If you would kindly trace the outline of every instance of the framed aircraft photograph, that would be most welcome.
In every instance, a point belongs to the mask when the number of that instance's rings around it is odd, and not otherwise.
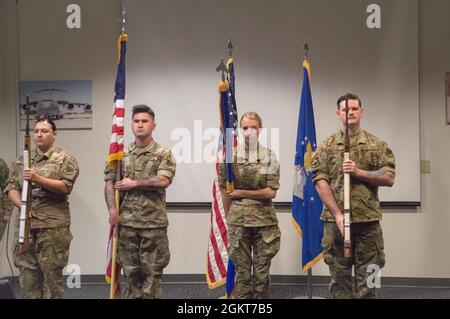
[[[38,118],[46,118],[54,121],[58,130],[61,129],[65,130],[76,129],[92,129],[92,118],[93,114],[92,95],[92,81],[88,80],[83,80],[79,81],[20,81],[20,129],[24,131],[26,124],[27,111],[26,100],[26,96],[29,95],[28,115],[32,123]]]

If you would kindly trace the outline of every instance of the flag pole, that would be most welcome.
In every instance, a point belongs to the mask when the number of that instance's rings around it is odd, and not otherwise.
[[[308,269],[308,276],[307,291],[308,299],[312,299],[312,271],[312,267]]]
[[[110,295],[110,299],[115,299],[118,294],[117,283],[119,280],[119,275],[116,268],[117,260],[118,232],[119,234],[119,224],[115,224],[114,228],[112,246],[112,268],[111,272]],[[119,190],[115,190],[115,205],[117,214],[120,216],[120,194]],[[118,160],[116,170],[116,182],[121,180],[121,160]]]
[[[307,274],[307,296],[296,297],[293,299],[321,299],[321,297],[313,296],[313,286],[312,269],[312,265],[308,265]],[[307,39],[305,39],[305,41],[303,45],[304,53],[304,61],[308,60],[309,44]]]
[[[220,97],[221,128],[223,136],[223,147],[226,150],[224,155],[226,159],[227,173],[227,183],[226,188],[228,192],[234,190],[234,185],[233,168],[231,165],[233,148],[237,146],[237,141],[235,133],[237,126],[237,117],[236,102],[234,94],[234,71],[232,55],[233,46],[230,39],[228,39],[227,50],[228,48],[228,57],[226,65],[222,57],[216,71],[221,73],[221,81],[219,85]],[[235,297],[235,267],[233,262],[229,257],[226,273],[225,286],[226,294],[225,298],[230,299]],[[229,135],[229,129],[233,129],[233,133]]]
[[[312,284],[312,266],[308,269],[307,274],[308,278],[307,279],[307,293],[308,299],[312,299],[313,298],[312,289],[313,289]],[[308,59],[308,54],[309,48],[308,41],[306,38],[304,44],[303,48],[305,53],[304,54],[304,58],[307,59]]]
[[[119,227],[119,223],[114,226],[112,245],[112,253],[111,260],[112,258],[111,271],[110,294],[110,299],[115,299],[119,295],[118,286],[119,278],[121,273],[117,273],[117,263]],[[127,11],[125,6],[122,6],[121,13],[121,30],[122,34],[126,33],[126,29]],[[120,216],[120,194],[119,190],[115,190],[114,194],[115,198],[115,206],[117,214]],[[121,181],[121,160],[116,160],[116,182]]]
[[[231,41],[231,38],[229,38],[227,47],[229,51],[229,58],[233,57],[232,56],[232,52],[234,48]]]
[[[305,59],[308,59],[308,55],[309,47],[308,41],[306,38],[304,44],[303,48],[305,52]]]
[[[122,6],[121,15],[121,29],[122,33],[126,33],[126,27],[127,15],[127,11],[125,6]]]
[[[226,67],[227,76],[229,85],[229,89],[231,101],[232,109],[227,111],[234,113],[235,119],[233,121],[237,121],[237,111],[235,95],[235,84],[233,60],[232,53],[234,48],[230,38],[229,37],[227,47],[229,55],[227,60]],[[227,267],[226,289],[227,299],[237,299],[236,286],[236,272],[234,263],[230,257],[229,259]],[[237,139],[233,138],[232,143],[229,143],[229,135],[226,139],[228,145],[226,147],[226,152],[231,156],[233,148],[237,146]],[[234,191],[234,177],[232,182],[229,185],[227,182],[227,191]],[[232,173],[232,165],[227,170],[227,175],[230,175],[230,169]],[[233,126],[233,132],[236,128],[236,122],[234,122],[231,126]],[[226,155],[228,162],[230,159],[230,157]],[[230,127],[230,122],[226,126]]]
[[[228,58],[226,64],[223,57],[215,70],[220,73],[220,78],[218,87],[219,95],[219,106],[221,137],[216,156],[216,172],[219,176],[219,164],[225,155],[226,161],[227,183],[226,187],[227,191],[232,190],[234,186],[231,162],[229,156],[232,152],[233,148],[237,146],[237,137],[236,133],[237,125],[237,118],[236,103],[234,95],[234,72],[232,56],[233,47],[229,38],[227,47],[228,51]],[[223,242],[223,238],[211,232],[209,246],[213,248],[215,256],[211,256],[211,249],[208,254],[207,269],[213,276],[215,271],[218,276],[214,279],[217,283],[217,278],[220,278],[220,286],[224,281],[226,293],[224,297],[228,299],[235,297],[235,270],[234,265],[226,250],[217,251],[217,244],[211,243],[211,238],[217,237],[217,242]],[[213,189],[213,207],[211,213],[211,218],[216,215],[225,234],[227,233],[226,216],[229,207],[227,201],[222,201],[222,195],[216,190],[220,187],[217,182],[218,177],[217,175]],[[225,272],[214,270],[212,266],[213,263],[220,264]],[[215,205],[216,201],[221,201],[223,205]],[[209,285],[211,288],[209,273],[207,276]],[[214,224],[212,219],[211,230],[213,231]],[[225,258],[216,258],[219,255]],[[232,134],[229,132],[232,128]]]

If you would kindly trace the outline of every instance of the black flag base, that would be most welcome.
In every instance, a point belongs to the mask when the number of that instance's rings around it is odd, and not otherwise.
[[[16,299],[16,295],[10,283],[7,279],[0,279],[0,299]]]
[[[312,270],[310,267],[308,270],[307,277],[308,275],[307,284],[307,296],[301,296],[293,298],[294,299],[325,299],[325,298],[317,296],[313,296],[312,289],[313,291],[312,280]]]

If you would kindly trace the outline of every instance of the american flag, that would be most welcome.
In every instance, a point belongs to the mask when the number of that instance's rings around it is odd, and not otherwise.
[[[220,166],[224,156],[226,157],[227,175],[227,190],[234,190],[234,178],[232,162],[233,160],[233,150],[237,145],[237,113],[236,102],[234,92],[234,75],[233,60],[230,58],[227,63],[229,74],[228,80],[220,81],[219,86],[219,90],[220,98],[219,107],[221,123],[221,136],[216,157],[216,175],[213,185],[213,194],[211,216],[211,224],[208,247],[207,266],[207,280],[209,288],[215,288],[226,283],[227,296],[230,297],[234,290],[234,284],[235,274],[233,262],[228,258],[227,247],[227,228],[218,179]]]
[[[125,93],[125,64],[126,46],[128,37],[125,33],[121,33],[118,40],[118,65],[115,86],[114,108],[111,139],[108,160],[108,164],[110,167],[117,168],[120,161],[123,160],[124,121],[125,109],[124,105]],[[115,287],[110,287],[113,291],[113,297],[117,298],[120,294],[119,277],[121,270],[120,266],[116,261],[115,270],[115,274],[113,274],[113,262],[112,258],[113,254],[113,245],[114,239],[117,243],[117,235],[118,227],[111,226],[109,235],[107,251],[107,266],[105,274],[105,278],[107,283],[111,284],[111,279],[114,275],[115,283]]]
[[[125,109],[124,105],[125,93],[125,60],[126,48],[128,36],[124,33],[119,36],[118,43],[118,66],[115,84],[114,111],[113,115],[112,132],[109,151],[108,164],[115,166],[117,162],[123,159],[124,139],[124,121]]]

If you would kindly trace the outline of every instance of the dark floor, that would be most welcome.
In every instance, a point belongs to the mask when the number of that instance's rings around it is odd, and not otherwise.
[[[209,289],[205,283],[164,283],[163,288],[164,298],[169,299],[214,299],[223,297],[225,288],[221,287],[216,289]],[[378,290],[378,299],[450,299],[450,288],[396,287],[385,287]],[[109,286],[105,284],[95,283],[90,284],[82,284],[80,288],[66,289],[65,298],[70,299],[103,299],[108,298],[109,290]],[[303,285],[271,284],[270,289],[270,297],[274,299],[285,299],[304,298],[307,294],[307,287]],[[322,285],[313,287],[313,297],[327,298],[328,292],[328,287]],[[18,297],[20,298],[20,290],[17,284],[13,284],[14,288]]]

